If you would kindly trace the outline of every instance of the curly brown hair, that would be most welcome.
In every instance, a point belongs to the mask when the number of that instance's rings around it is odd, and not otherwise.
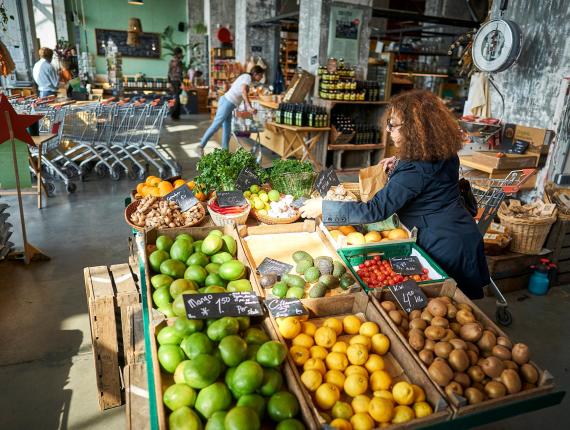
[[[458,123],[441,99],[431,92],[423,90],[414,90],[397,95],[391,99],[385,117],[387,122],[393,113],[400,117],[403,124],[399,131],[403,141],[397,149],[397,156],[404,160],[427,161],[445,160],[455,155],[462,147],[461,133]]]

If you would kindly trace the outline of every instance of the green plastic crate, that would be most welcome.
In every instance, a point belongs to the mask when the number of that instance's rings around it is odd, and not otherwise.
[[[424,285],[442,282],[449,277],[442,268],[422,249],[414,242],[393,243],[395,244],[385,243],[377,244],[372,246],[369,244],[365,246],[345,248],[338,249],[337,251],[341,258],[366,292],[371,291],[357,274],[354,268],[368,259],[376,255],[381,255],[383,259],[387,259],[397,257],[404,257],[412,255],[418,256],[423,267],[429,269],[430,280],[419,282],[418,285]]]

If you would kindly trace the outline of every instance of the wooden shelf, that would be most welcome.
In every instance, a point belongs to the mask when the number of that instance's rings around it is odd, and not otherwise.
[[[374,150],[381,149],[385,146],[382,144],[328,144],[328,150],[350,150],[354,151],[361,150]]]
[[[332,100],[328,100],[320,98],[316,99],[326,103],[335,104],[343,104],[364,105],[384,105],[390,103],[387,101],[352,101]]]
[[[391,73],[395,76],[426,77],[435,77],[446,78],[450,76],[447,74],[426,73],[424,73],[404,72],[393,72]]]

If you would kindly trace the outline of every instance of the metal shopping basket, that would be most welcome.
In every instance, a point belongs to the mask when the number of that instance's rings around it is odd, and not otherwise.
[[[254,104],[256,110],[254,113],[238,109],[234,110],[232,117],[232,136],[241,147],[245,149],[249,149],[256,157],[256,161],[260,163],[262,158],[260,133],[264,130],[266,121],[269,119],[270,111],[258,105]],[[256,135],[254,139],[250,138],[252,134]],[[249,145],[245,147],[244,142]]]
[[[467,175],[463,175],[464,178],[469,180],[473,194],[477,202],[478,208],[478,212],[475,218],[479,229],[482,235],[486,233],[498,210],[501,203],[505,198],[518,192],[523,184],[535,173],[535,169],[523,169],[510,172],[504,179],[493,179],[477,177],[470,177]],[[491,277],[489,286],[496,298],[496,319],[498,323],[504,326],[509,326],[512,322],[512,316],[508,308],[508,304],[506,299]]]

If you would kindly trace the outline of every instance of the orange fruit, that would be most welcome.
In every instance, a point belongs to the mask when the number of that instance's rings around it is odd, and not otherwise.
[[[381,231],[380,233],[383,239],[384,238],[388,238],[388,236],[391,230],[384,230],[386,231]]]
[[[322,375],[319,371],[312,369],[308,369],[310,370],[304,371],[300,378],[304,386],[310,391],[316,391],[322,384]]]
[[[374,396],[370,402],[369,407],[369,412],[374,420],[380,423],[385,423],[389,422],[392,418],[393,411],[394,407],[393,402],[387,399]]]
[[[309,351],[307,348],[300,346],[295,345],[291,347],[289,351],[293,360],[297,366],[301,366],[305,364],[305,363],[310,357]]]
[[[354,365],[349,365],[345,371],[345,376],[347,376],[347,377],[352,374],[360,374],[366,377],[368,377],[368,373],[365,367],[364,366]]]
[[[312,337],[304,333],[300,333],[292,340],[292,344],[306,348],[307,350],[313,346],[314,345],[314,341]]]
[[[372,346],[372,351],[377,354],[382,355],[386,354],[390,347],[390,340],[385,334],[379,333],[372,336],[371,340]]]
[[[278,320],[278,327],[281,335],[286,339],[292,339],[299,335],[301,331],[301,323],[298,318],[292,317],[287,317],[281,320]]]
[[[347,235],[347,243],[350,245],[362,245],[366,243],[365,238],[363,234],[358,232],[352,232]]]
[[[364,365],[367,361],[369,356],[367,347],[365,345],[357,343],[358,344],[352,344],[347,348],[347,352],[346,354],[351,364],[356,365]]]
[[[160,196],[165,196],[169,193],[174,189],[171,183],[167,181],[162,181],[158,184],[158,188],[160,192]]]
[[[334,384],[335,385],[342,391],[344,387],[344,383],[346,379],[345,375],[340,371],[338,370],[330,370],[326,373],[325,377],[325,381],[328,383]]]
[[[359,395],[363,394],[367,391],[368,387],[368,378],[362,375],[358,374],[350,374],[346,379],[344,385],[344,390],[346,394],[352,397],[355,397]]]
[[[343,235],[347,235],[353,232],[357,232],[356,231],[355,227],[351,226],[340,226],[339,228],[338,226],[338,231],[340,231]]]
[[[353,409],[354,413],[367,413],[369,409],[370,399],[370,398],[365,395],[358,395],[352,399],[351,405]]]
[[[424,390],[423,389],[423,388],[415,384],[412,384],[412,387],[414,391],[414,402],[425,402],[426,399]]]
[[[154,197],[161,197],[161,194],[159,189],[157,188],[159,187],[150,187],[150,191],[149,195],[150,195]]]
[[[333,352],[337,352],[346,354],[346,351],[348,346],[346,342],[342,341],[337,341],[333,346],[331,350]]]
[[[182,179],[177,179],[173,184],[174,189],[178,188],[186,184],[186,182]]]
[[[399,424],[407,422],[413,420],[415,416],[414,410],[408,406],[404,405],[397,405],[393,411],[392,424]]]
[[[343,325],[341,321],[339,319],[335,318],[327,318],[324,323],[323,326],[325,327],[329,327],[334,330],[337,336],[341,335],[343,330]]]
[[[194,189],[196,185],[195,181],[189,181],[188,183],[187,181],[187,185],[191,191],[192,190]]]
[[[340,391],[337,386],[329,383],[324,383],[317,388],[315,395],[315,399],[317,404],[320,408],[324,410],[328,410],[332,408],[336,402],[340,399]]]
[[[145,181],[147,185],[156,186],[161,182],[161,179],[155,176],[150,176],[148,177],[147,177],[146,181]]]
[[[323,347],[328,348],[332,347],[336,341],[336,333],[331,327],[322,326],[316,330],[314,339],[316,344]]]
[[[330,231],[330,233],[331,237],[336,241],[338,241],[340,237],[344,237],[344,235],[338,230],[334,230]]]
[[[375,426],[374,420],[372,418],[368,413],[358,413],[353,415],[350,420],[353,430],[372,430]]]
[[[330,426],[338,430],[353,430],[352,426],[349,421],[339,418],[337,418],[330,422]]]
[[[344,332],[347,334],[353,335],[358,334],[361,326],[361,321],[357,316],[353,315],[349,315],[343,319],[343,324]]]
[[[367,372],[372,373],[378,370],[384,370],[385,365],[384,361],[382,357],[376,354],[370,354],[366,363],[365,364],[365,368],[369,371]]]
[[[402,229],[398,228],[391,230],[388,235],[388,239],[393,240],[395,240],[408,239],[408,235],[406,231]]]
[[[314,323],[306,321],[302,322],[302,333],[312,337],[315,333],[317,328]]]
[[[382,238],[381,234],[379,232],[375,231],[371,231],[364,236],[366,243],[370,243],[379,242]]]
[[[326,364],[328,369],[332,370],[336,370],[343,371],[348,367],[348,361],[347,357],[344,353],[338,352],[332,352],[327,355],[326,360]]]
[[[152,189],[156,188],[148,185],[143,185],[143,187],[141,187],[141,195],[144,197],[150,196],[151,194]]]
[[[424,401],[414,403],[413,408],[415,415],[416,418],[420,418],[431,415],[433,412],[431,405]]]
[[[358,334],[360,335],[353,336],[349,341],[350,345],[357,344],[362,344],[366,346],[368,351],[369,350],[371,349],[371,340],[369,337],[362,335]]]
[[[199,193],[195,193],[195,197],[200,201],[202,201],[202,202],[207,200],[207,198],[206,194],[202,192],[197,192]]]
[[[321,359],[311,358],[304,363],[303,368],[304,371],[311,370],[316,370],[320,372],[323,376],[326,374],[326,368],[324,363]]]
[[[326,359],[326,357],[328,353],[327,349],[321,346],[315,345],[310,348],[311,359],[312,358],[320,359],[322,360]]]
[[[382,370],[374,371],[370,377],[370,382],[372,391],[376,391],[389,390],[392,383],[392,379],[390,375],[386,371]]]
[[[143,183],[138,183],[136,187],[136,191],[138,194],[142,194],[142,190],[145,186],[147,184]]]
[[[369,321],[362,324],[359,330],[359,334],[371,338],[380,331],[378,325],[374,322]]]

